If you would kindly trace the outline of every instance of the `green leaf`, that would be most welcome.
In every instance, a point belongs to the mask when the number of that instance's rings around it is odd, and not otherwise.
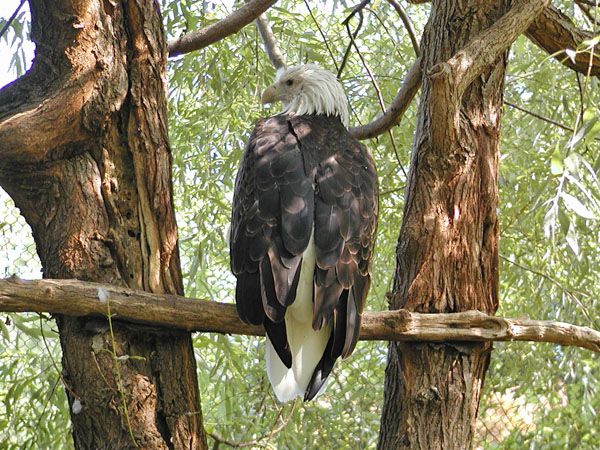
[[[569,217],[563,209],[559,208],[558,211],[558,218],[561,228],[561,232],[566,235],[568,232],[570,228],[571,222]]]
[[[579,48],[584,49],[590,49],[597,45],[600,41],[600,34],[594,37],[594,38],[582,41],[580,45],[579,44]]]
[[[552,206],[546,213],[544,217],[543,223],[544,235],[547,237],[553,237],[554,233],[556,221],[558,217],[557,214],[557,209]]]
[[[8,342],[10,341],[10,334],[8,329],[4,321],[0,319],[0,332],[4,340]]]
[[[561,192],[561,197],[566,207],[580,216],[587,219],[594,219],[595,217],[594,213],[587,208],[583,203],[573,196],[565,192]]]
[[[556,175],[558,175],[557,176],[562,174],[564,170],[563,160],[560,154],[555,153],[554,152],[551,158],[551,174]]]
[[[574,225],[575,224],[571,223],[565,238],[567,243],[573,252],[576,256],[579,256],[579,247],[576,230]]]

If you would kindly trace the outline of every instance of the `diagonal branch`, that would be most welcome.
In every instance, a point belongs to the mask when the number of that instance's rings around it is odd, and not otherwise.
[[[508,101],[504,101],[504,104],[510,107],[518,110],[535,118],[553,125],[566,131],[573,133],[575,132],[575,129],[565,125],[564,124],[535,112],[527,109],[521,106],[515,104]],[[594,137],[594,141],[595,140],[600,142],[600,137]]]
[[[202,29],[191,32],[169,42],[168,47],[169,56],[176,56],[201,49],[226,37],[237,32],[244,27],[256,19],[271,6],[276,3],[276,0],[251,0],[239,9],[223,19]]]
[[[20,3],[15,10],[9,19],[5,23],[1,30],[0,31],[0,38],[3,36],[10,27],[13,21],[14,21],[25,2],[25,0],[21,0]]]
[[[318,21],[313,13],[311,8],[307,0],[304,0],[305,7],[306,7],[313,22],[317,28],[322,38],[324,44],[338,73],[338,79],[339,77],[340,70],[330,46],[329,45],[327,37],[320,26]]]
[[[517,38],[521,34],[525,31],[532,22],[545,8],[549,4],[549,0],[522,0],[515,3],[509,11],[490,27],[482,32],[468,43],[450,59],[431,68],[429,75],[438,82],[444,82],[454,92],[448,93],[456,99],[460,99],[468,86],[504,53]]]
[[[396,11],[400,18],[403,23],[406,30],[409,35],[412,44],[417,57],[420,56],[420,47],[414,29],[410,20],[406,12],[397,0],[388,0],[388,1]]]
[[[600,76],[600,44],[596,44],[592,54],[591,50],[576,53],[573,61],[566,53],[567,49],[577,50],[582,43],[595,37],[594,33],[579,29],[570,18],[554,7],[550,5],[543,10],[541,14],[536,16],[532,13],[535,18],[526,31],[527,37],[544,50],[564,65],[578,72],[588,75]],[[412,4],[426,3],[431,0],[408,0]],[[583,1],[584,4],[593,5],[596,3]]]
[[[525,31],[538,14],[539,15],[548,4],[550,0],[522,0],[514,2],[512,7],[499,19],[488,28],[483,30],[472,38],[463,48],[458,51],[448,60],[436,64],[428,71],[427,75],[431,80],[431,94],[433,98],[431,104],[436,106],[431,109],[432,137],[434,145],[441,145],[455,140],[457,131],[457,116],[461,106],[463,94],[471,83],[505,54],[516,38]]]
[[[110,46],[99,46],[103,51],[89,52],[88,42],[105,42],[107,38],[95,23],[99,20],[97,11],[92,8],[86,8],[73,1],[69,8],[52,10],[49,14],[60,16],[59,20],[64,22],[64,17],[72,17],[73,24],[64,30],[65,38],[57,41],[56,45],[38,41],[39,33],[31,33],[36,46],[36,56],[30,70],[18,79],[0,90],[0,184],[6,177],[14,175],[14,168],[24,164],[33,164],[59,159],[66,155],[70,156],[86,150],[86,144],[98,129],[103,129],[111,112],[119,108],[127,93],[127,78],[122,59],[116,62]],[[36,31],[42,21],[33,11],[32,18],[32,29]]]
[[[382,114],[372,121],[364,125],[353,127],[349,129],[351,135],[360,140],[373,138],[389,130],[399,123],[420,87],[422,78],[421,59],[417,59],[413,65],[409,70],[405,79],[400,89],[386,110]]]
[[[249,335],[264,335],[263,327],[244,324],[238,317],[234,305],[169,295],[156,294],[114,286],[73,280],[43,280],[27,281],[14,278],[0,281],[0,312],[47,312],[64,315],[106,317],[107,305],[109,301],[112,318],[147,325],[196,331]],[[581,327],[562,322],[513,319],[490,316],[478,311],[444,314],[429,314],[413,313],[405,310],[364,313],[360,336],[361,340],[387,340],[441,342],[446,341],[525,341],[546,342],[569,346],[576,346],[600,353],[600,332],[587,327]]]
[[[533,42],[566,66],[580,73],[600,76],[600,44],[596,44],[593,53],[589,51],[577,52],[572,60],[566,53],[566,49],[577,50],[584,41],[593,39],[595,34],[579,29],[570,18],[552,5],[543,11],[530,25],[526,34]]]
[[[277,40],[265,15],[261,14],[255,21],[255,24],[261,36],[264,46],[266,54],[275,68],[278,69],[286,67],[285,59],[279,47]]]

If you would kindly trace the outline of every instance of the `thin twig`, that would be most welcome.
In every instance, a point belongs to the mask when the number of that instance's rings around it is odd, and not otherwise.
[[[575,130],[579,130],[579,126],[582,125],[585,110],[584,89],[582,86],[579,73],[575,72],[577,83],[580,103],[579,108],[579,113],[577,119],[576,118]]]
[[[281,424],[277,425],[281,418],[284,410],[284,408],[279,409],[276,417],[269,431],[266,432],[254,439],[249,441],[241,441],[243,442],[234,441],[224,438],[213,432],[208,432],[207,434],[218,443],[222,443],[231,447],[235,448],[252,447],[257,445],[264,440],[269,440],[272,436],[280,431],[287,426],[296,406],[296,402],[294,402],[290,412],[285,419],[281,420]]]
[[[383,191],[381,191],[379,192],[379,196],[380,198],[394,193],[402,191],[405,187],[406,185],[404,184],[402,184],[396,188]]]
[[[510,107],[518,110],[529,115],[538,119],[546,122],[564,130],[573,133],[574,129],[573,128],[556,121],[552,119],[535,112],[531,111],[520,106],[512,103],[508,101],[504,101],[505,104]],[[596,137],[595,140],[600,141],[600,138]]]
[[[349,22],[345,20],[345,25],[352,44],[354,47],[367,73],[376,92],[378,100],[382,113],[385,113],[385,104],[381,90],[368,64],[360,51],[353,35],[350,29]],[[399,155],[396,143],[390,128],[387,132],[390,138],[394,153],[401,170],[406,178],[407,176]],[[360,17],[362,18],[362,12],[359,10]],[[359,28],[357,28],[356,33],[357,35]]]
[[[556,286],[574,300],[579,306],[590,323],[596,325],[594,320],[591,317],[587,310],[587,307],[581,303],[581,302],[573,292],[569,289],[563,286],[559,281],[552,277],[544,273],[529,267],[523,265],[504,256],[500,254],[499,257],[507,262],[516,266],[517,267],[534,274],[548,281]],[[581,295],[587,295],[583,293],[577,292]]]
[[[573,132],[573,128],[572,128],[554,120],[524,108],[518,105],[512,103],[508,101],[504,101],[505,104],[510,107],[518,110],[538,119],[558,127],[566,131]]]
[[[18,6],[12,15],[8,20],[0,31],[0,38],[4,35],[15,19],[25,2],[25,0],[21,0],[20,4]]]
[[[416,56],[419,57],[421,53],[419,45],[414,29],[410,20],[407,14],[401,5],[395,0],[388,0],[388,1],[396,11],[403,23],[412,43]]]
[[[61,380],[61,375],[59,374],[56,379],[54,383],[50,393],[44,403],[43,409],[36,422],[33,430],[37,432],[41,422],[47,410],[48,405],[55,393],[58,385]],[[34,445],[35,441],[31,440],[27,448],[30,449]]]
[[[361,13],[364,8],[370,3],[370,0],[363,0],[355,6],[350,13],[342,23],[344,25],[346,25],[357,13]]]
[[[328,40],[326,36],[312,12],[312,10],[307,0],[304,0],[304,3],[310,15],[318,30],[322,37],[324,43],[335,67],[339,73],[339,69],[335,57],[328,43]],[[339,74],[338,77],[339,79]]]
[[[366,71],[376,93],[379,104],[382,111],[385,111],[385,104],[381,90],[368,64],[364,58],[357,45],[355,39],[355,37],[351,31],[348,23],[345,24],[351,43],[360,59],[362,64]],[[358,27],[356,31],[358,33]]]
[[[42,322],[42,317],[40,313],[40,331],[44,345],[53,366],[61,380],[66,390],[70,393],[73,398],[80,400],[82,398],[73,391],[71,387],[67,384],[62,374],[62,370],[58,366],[49,348],[43,329]]]
[[[139,448],[136,440],[134,436],[128,411],[128,407],[124,392],[119,360],[116,353],[116,341],[114,335],[112,320],[112,315],[110,309],[110,300],[107,294],[106,298],[107,312],[107,316],[111,341],[111,344],[113,364],[117,382],[117,389],[120,395],[123,412],[130,437],[135,448]]]
[[[383,20],[382,20],[377,12],[371,8],[366,8],[364,9],[374,16],[391,40],[394,41],[395,38]],[[394,49],[398,55],[399,59],[403,60],[404,56],[399,47],[400,46],[394,45]],[[387,76],[390,78],[394,78],[395,77],[391,77]]]
[[[348,30],[348,24],[351,19],[359,12],[359,21],[353,36],[353,38],[356,38],[362,26],[363,22],[363,16],[362,11],[368,4],[370,0],[364,0],[354,8],[349,15],[342,23]],[[340,78],[347,62],[352,46],[352,39],[348,44],[343,56],[342,61],[339,67],[337,77]]]

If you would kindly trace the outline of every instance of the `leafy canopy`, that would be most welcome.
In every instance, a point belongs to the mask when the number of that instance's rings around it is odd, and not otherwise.
[[[599,265],[600,171],[600,91],[597,80],[578,76],[541,52],[523,37],[512,48],[506,83],[499,180],[501,241],[500,315],[565,321],[600,328],[600,285],[596,269]],[[234,277],[230,274],[226,236],[236,169],[254,121],[277,111],[260,106],[260,92],[275,75],[256,29],[251,26],[201,51],[169,61],[170,135],[174,159],[174,185],[186,295],[220,301],[233,300]],[[277,405],[265,376],[261,338],[199,334],[194,337],[205,425],[212,439],[246,444],[249,448],[375,448],[379,426],[387,348],[384,342],[360,342],[355,353],[335,370],[326,393],[310,404]],[[600,361],[591,352],[543,344],[497,343],[483,393],[476,445],[484,449],[559,448],[592,449],[600,439],[598,428]],[[59,379],[60,351],[53,323],[37,316],[12,314],[0,322],[0,440],[2,448],[71,448],[66,399]],[[387,2],[373,1],[365,10],[357,41],[363,60],[352,49],[341,78],[353,109],[352,124],[367,123],[381,111],[376,92],[365,66],[372,72],[385,103],[393,98],[415,56],[408,35]],[[390,290],[395,266],[395,249],[402,215],[404,186],[415,124],[417,98],[397,128],[367,143],[376,159],[380,176],[381,210],[374,278],[367,309],[386,310],[385,294]],[[289,64],[315,62],[335,72],[350,41],[341,21],[351,12],[342,2],[310,3],[283,1],[269,11],[272,27]],[[0,199],[0,274],[28,277],[40,275],[29,230],[5,194]],[[170,37],[206,26],[232,11],[229,3],[161,0],[165,26]],[[13,40],[13,67],[19,75],[28,61],[22,48],[28,16],[19,16],[4,39]],[[418,34],[422,32],[428,13],[427,5],[405,5]],[[555,2],[587,27],[570,2]]]

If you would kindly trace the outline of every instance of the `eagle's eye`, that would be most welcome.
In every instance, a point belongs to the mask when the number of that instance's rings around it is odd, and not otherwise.
[[[293,81],[292,79],[288,79],[285,84],[288,86],[289,86],[293,85]]]

